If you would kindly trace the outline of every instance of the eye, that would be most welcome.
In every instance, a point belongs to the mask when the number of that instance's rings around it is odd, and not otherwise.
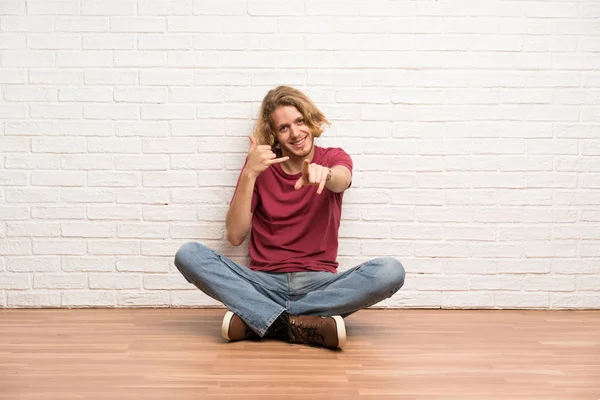
[[[304,123],[304,119],[300,118],[302,119],[298,119],[297,122],[298,125],[303,125]]]
[[[285,126],[281,126],[279,129],[280,132],[284,132],[287,128],[287,126],[283,125]]]

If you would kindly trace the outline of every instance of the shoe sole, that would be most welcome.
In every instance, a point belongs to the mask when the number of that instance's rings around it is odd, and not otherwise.
[[[338,340],[338,348],[342,348],[346,343],[346,335],[345,324],[342,317],[340,316],[332,316],[336,323],[336,327]]]
[[[223,319],[221,330],[222,337],[227,340],[231,340],[229,336],[229,329],[231,321],[234,315],[234,313],[230,311],[228,311],[225,315]]]

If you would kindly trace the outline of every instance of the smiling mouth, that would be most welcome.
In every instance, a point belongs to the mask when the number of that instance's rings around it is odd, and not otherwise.
[[[292,146],[297,147],[302,147],[304,145],[306,138],[305,136],[304,138],[298,141],[291,143]]]

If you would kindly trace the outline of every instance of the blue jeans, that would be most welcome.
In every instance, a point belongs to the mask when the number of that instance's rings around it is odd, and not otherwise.
[[[377,258],[341,273],[319,272],[275,273],[258,272],[237,264],[220,253],[196,242],[190,242],[183,245],[178,251],[175,257],[175,264],[185,278],[209,296],[221,302],[244,321],[253,330],[262,337],[279,316],[286,311],[290,315],[347,316],[363,308],[368,307],[390,297],[401,288],[404,282],[405,272],[400,262],[393,258]]]

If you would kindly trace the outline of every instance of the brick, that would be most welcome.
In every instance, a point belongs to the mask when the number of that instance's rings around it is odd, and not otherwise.
[[[550,240],[552,236],[550,228],[545,226],[534,227],[522,226],[518,226],[514,227],[501,227],[497,229],[497,236],[498,240],[503,241],[515,241],[520,240],[524,241],[531,240]]]
[[[17,291],[13,292],[9,291],[7,294],[7,303],[9,307],[28,308],[61,307],[61,294],[57,291],[35,291],[31,291],[21,292]]]
[[[125,307],[142,307],[146,306],[151,307],[168,307],[170,304],[170,294],[168,291],[144,292],[137,291],[133,292],[125,291],[118,291],[118,300],[117,305]]]
[[[150,156],[144,155],[146,156],[115,156],[115,169],[118,170],[167,170],[169,165],[169,160],[167,156],[158,156],[154,155]]]
[[[439,191],[417,190],[419,191],[411,190],[391,190],[391,200],[392,204],[411,205],[413,204],[418,205],[435,205],[439,206],[444,204],[444,194]]]
[[[252,16],[299,16],[304,15],[304,3],[287,0],[281,1],[267,0],[248,0],[248,14]]]
[[[391,256],[401,258],[410,256],[414,256],[414,245],[407,242],[378,240],[374,241],[370,240],[361,240],[362,244],[361,243],[362,254],[366,256],[380,257]]]
[[[433,172],[446,170],[447,171],[496,171],[497,167],[497,162],[495,158],[487,156],[448,156],[443,159],[436,157],[428,157],[442,163],[442,168],[435,169],[431,168],[423,172]],[[422,158],[427,159],[427,157],[415,157],[417,160]]]
[[[410,225],[393,225],[391,229],[391,238],[401,240],[442,240],[442,229],[439,227],[428,226]]]
[[[87,185],[91,187],[131,187],[138,186],[140,181],[140,177],[138,173],[108,172],[89,172],[87,176]]]
[[[149,103],[164,103],[167,99],[167,91],[162,88],[115,88],[114,95],[115,102]],[[142,116],[144,112],[142,108]]]
[[[140,71],[139,85],[157,85],[161,86],[168,85],[175,85],[192,86],[194,78],[194,71],[183,69],[179,70],[175,68],[171,68],[167,69],[153,69]]]
[[[197,219],[197,209],[193,206],[174,206],[165,205],[161,206],[144,206],[142,211],[143,215],[143,220],[148,221],[163,221],[167,222],[186,221],[195,222]]]
[[[537,190],[528,189],[519,191],[509,190],[504,190],[498,191],[498,200],[501,205],[512,205],[516,206],[529,205],[552,205],[553,199],[552,191],[548,190]]]
[[[55,30],[59,32],[74,32],[78,33],[91,32],[95,32],[99,33],[104,32],[108,32],[109,28],[109,19],[106,17],[88,17],[78,16],[76,17],[58,17],[54,18],[55,24]]]
[[[140,139],[136,138],[119,138],[115,139],[103,138],[90,138],[88,141],[88,151],[91,153],[105,153],[136,154],[140,153],[142,148]]]
[[[76,15],[80,13],[79,1],[75,0],[27,0],[27,13],[31,15]]]
[[[550,293],[550,308],[555,309],[600,309],[600,297],[594,292],[589,294],[585,293]]]
[[[3,72],[0,76],[0,83],[4,84],[8,83],[23,84],[27,83],[27,71],[19,69],[13,69],[3,68]],[[35,71],[30,71],[30,74],[34,75]]]
[[[81,10],[82,15],[98,15],[121,16],[136,15],[136,0],[82,0]]]
[[[32,155],[20,154],[7,154],[6,156],[5,165],[6,169],[58,169],[60,166],[60,155],[50,155],[36,154]]]
[[[25,13],[25,2],[21,0],[4,0],[0,5],[0,14],[5,15],[19,15]]]
[[[224,163],[224,157],[220,155],[193,155],[195,156],[177,157],[172,157],[171,162],[171,168],[177,170],[181,169],[204,170],[219,170],[223,169]]]
[[[416,283],[415,286],[418,291],[435,291],[437,290],[452,291],[469,290],[469,278],[462,276],[454,276],[432,275],[428,275],[426,276],[415,276],[414,279]]]
[[[444,274],[451,274],[474,275],[472,278],[481,275],[496,275],[497,273],[496,260],[482,259],[465,260],[459,259],[448,259],[443,261],[443,266],[438,268],[438,272],[443,271]],[[422,260],[430,262],[434,260]],[[436,271],[431,272],[436,274]]]
[[[29,70],[29,83],[34,84],[68,85],[79,85],[83,84],[83,71],[48,70],[40,69]]]
[[[200,32],[205,33],[216,32],[220,33],[223,32],[224,18],[205,16],[167,16],[167,27],[169,32],[183,32],[187,33],[192,32]],[[217,5],[213,1],[210,5]],[[218,4],[223,4],[222,2]]]
[[[50,32],[53,30],[54,22],[52,17],[40,16],[2,16],[2,31],[7,32]]]
[[[47,136],[58,135],[58,126],[56,122],[36,121],[5,121],[5,131],[6,135],[19,135],[32,136],[36,135],[43,136]]]
[[[124,204],[143,204],[168,205],[170,196],[167,190],[162,191],[154,189],[143,191],[139,189],[119,189],[116,194],[116,202]]]
[[[75,290],[71,291],[64,291],[62,294],[62,307],[114,307],[117,303],[117,293],[114,291],[99,291],[95,290],[91,291],[87,290]]]
[[[218,120],[196,120],[192,121],[170,121],[170,130],[172,136],[219,136],[225,129],[225,122]],[[237,149],[228,148],[228,151],[232,151]]]
[[[100,238],[109,238],[115,236],[116,228],[114,224],[91,222],[66,222],[61,224],[62,237]]]
[[[0,289],[5,290],[25,290],[31,288],[30,279],[30,274],[19,274],[11,273],[7,274],[0,274]]]
[[[4,99],[13,102],[50,102],[58,100],[58,89],[53,88],[27,87],[11,86],[4,89]]]
[[[211,298],[198,290],[184,290],[186,291],[178,290],[171,290],[171,307],[191,307],[208,306],[210,307],[221,306],[221,303]]]
[[[34,189],[28,188],[10,189],[6,188],[6,203],[55,203],[58,201],[59,193],[57,189],[40,189],[36,188]]]
[[[60,271],[61,266],[59,258],[43,257],[10,257],[6,257],[6,262],[7,270],[13,272],[56,272]]]
[[[474,309],[491,308],[495,307],[495,295],[493,292],[481,291],[453,292],[442,292],[442,297],[441,306],[445,309],[451,309],[456,308],[463,309],[476,308]]]
[[[41,186],[84,186],[86,181],[85,172],[77,171],[32,171],[31,180],[32,185]]]
[[[84,274],[69,273],[71,274],[52,274],[36,273],[33,278],[33,285],[34,289],[83,289],[87,287],[87,276]]]
[[[532,139],[527,141],[527,153],[534,155],[542,154],[545,155],[574,155],[578,154],[578,142],[571,140],[549,139]]]
[[[189,153],[194,153],[196,150],[196,139],[180,138],[172,138],[168,139],[143,139],[143,153],[156,154],[165,153],[169,154],[178,153],[184,154]]]
[[[581,247],[579,253],[581,257],[587,258],[588,257],[592,257],[596,258],[600,257],[600,245],[597,243],[591,243],[585,242],[580,245],[582,246]]]
[[[184,120],[190,120],[195,118],[196,110],[195,106],[191,105],[173,105],[162,104],[158,105],[141,105],[141,118],[145,120],[177,120],[175,119]]]
[[[86,251],[86,244],[84,240],[74,239],[35,239],[33,242],[33,255],[83,255]]]
[[[147,256],[153,256],[172,257],[176,253],[180,246],[178,243],[169,242],[161,241],[147,241],[145,242],[141,242],[141,254]]]
[[[94,155],[87,154],[83,155],[63,155],[61,158],[61,165],[62,169],[73,170],[112,170],[114,167],[114,159],[112,156],[100,155]]]
[[[224,21],[223,30],[226,33],[273,33],[277,32],[278,28],[277,20],[272,18],[265,18],[257,17],[249,18],[245,16],[243,17],[239,17],[233,16]]]
[[[575,278],[571,276],[551,275],[537,275],[535,276],[526,276],[523,281],[523,289],[526,291],[543,291],[547,290],[556,291],[573,291],[575,288]]]
[[[114,190],[102,188],[101,189],[83,188],[62,188],[60,198],[61,202],[70,203],[113,203],[115,198]]]
[[[61,88],[58,93],[59,101],[72,102],[94,102],[101,103],[112,102],[113,97],[111,88],[95,88],[91,89],[87,88]]]
[[[146,17],[142,16],[130,17],[125,17],[115,16],[110,18],[110,28],[111,32],[138,33],[162,33],[166,31],[166,19],[159,17]]]
[[[115,270],[116,257],[89,257],[62,257],[62,270],[69,272],[107,272]]]
[[[84,50],[127,50],[135,48],[135,37],[131,34],[124,33],[120,34],[116,33],[104,34],[94,33],[96,34],[83,34],[83,42],[82,46]]]
[[[85,104],[83,107],[83,114],[86,119],[98,119],[121,120],[137,120],[140,116],[140,108],[138,105],[128,104]]]
[[[113,56],[111,51],[92,50],[72,51],[65,51],[56,51],[56,67],[67,68],[81,67],[82,68],[112,67],[113,61]]]
[[[195,182],[197,174],[194,172],[181,171],[175,172],[167,171],[165,172],[147,172],[143,174],[142,182],[144,186],[149,187],[190,187],[195,186]]]
[[[139,220],[141,216],[140,208],[135,206],[115,205],[91,205],[87,207],[87,215],[89,219],[94,220]]]
[[[33,49],[52,50],[56,49],[65,50],[77,50],[82,48],[82,40],[80,35],[73,33],[57,33],[53,34],[45,33],[43,34],[29,34],[27,38],[28,47]]]
[[[528,243],[523,245],[523,252],[526,257],[531,258],[551,258],[574,257],[577,253],[577,243],[562,243],[554,241],[553,243]]]
[[[215,204],[222,204],[226,201],[223,190],[219,188],[215,189],[175,189],[171,190],[171,202],[177,204],[196,204],[200,203]]]
[[[138,81],[138,75],[137,71],[128,69],[120,69],[116,68],[114,69],[86,69],[85,74],[85,83],[92,85],[137,85]]]
[[[555,205],[569,205],[573,206],[588,205],[592,206],[597,204],[597,192],[594,190],[577,190],[575,191],[571,190],[565,191],[555,190],[553,200]]]
[[[142,276],[139,274],[115,273],[89,273],[89,289],[99,289],[104,290],[108,289],[112,290],[135,289],[141,289],[142,285]]]
[[[125,272],[135,272],[158,273],[167,273],[169,268],[168,260],[155,257],[146,258],[144,257],[120,257],[117,261],[117,270]]]
[[[169,230],[171,238],[178,239],[223,239],[224,235],[224,227],[220,222],[215,224],[204,224],[200,225],[194,224],[189,225],[179,224],[171,224]]]
[[[494,241],[496,237],[495,228],[472,226],[457,226],[445,226],[443,229],[443,235],[446,240],[465,240],[474,242],[481,241]]]
[[[169,130],[169,125],[167,122],[159,121],[136,121],[132,122],[124,121],[118,121],[115,125],[115,130],[116,136],[130,136],[153,137],[164,137],[168,136]]]
[[[20,222],[17,223],[7,222],[7,231],[6,233],[8,237],[59,237],[61,233],[59,223],[51,223],[29,222],[24,223]]]
[[[84,116],[83,112],[84,110],[82,106],[77,104],[57,104],[48,103],[44,104],[31,104],[30,109],[31,117],[43,119],[80,119]]]
[[[496,307],[507,309],[518,309],[523,308],[527,309],[536,308],[541,308],[545,309],[549,307],[549,295],[546,293],[535,293],[513,292],[500,292],[494,294]]]
[[[196,289],[194,286],[187,282],[185,278],[180,274],[170,274],[166,275],[162,274],[160,275],[148,275],[144,276],[143,281],[143,285],[145,289],[150,290],[179,290],[186,289],[191,290]]]
[[[414,255],[421,257],[433,257],[456,258],[467,258],[469,255],[469,249],[466,245],[458,244],[432,243],[416,243],[415,248]]]
[[[100,240],[102,241],[90,240],[87,241],[88,253],[90,255],[115,255],[119,256],[121,255],[130,256],[139,254],[139,242],[135,241],[128,241],[121,239],[119,240]]]
[[[36,219],[53,219],[60,220],[65,219],[69,220],[74,219],[85,219],[85,206],[49,206],[45,207],[41,206],[36,207],[32,207],[31,212],[31,218]]]
[[[169,235],[169,227],[165,224],[132,223],[128,224],[118,224],[117,237],[121,238],[132,238],[155,239],[166,239]]]

